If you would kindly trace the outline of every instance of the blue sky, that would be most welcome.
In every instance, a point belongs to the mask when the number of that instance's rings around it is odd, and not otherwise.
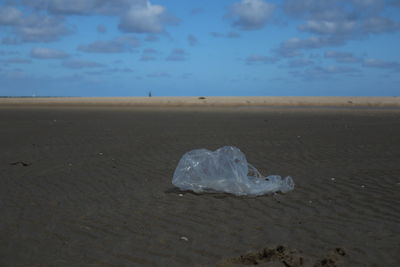
[[[150,90],[154,96],[246,95],[331,96],[349,95],[358,96],[398,96],[400,80],[400,0],[286,0],[282,1],[246,0],[192,1],[180,0],[38,0],[0,0],[0,95],[17,96],[146,96]]]

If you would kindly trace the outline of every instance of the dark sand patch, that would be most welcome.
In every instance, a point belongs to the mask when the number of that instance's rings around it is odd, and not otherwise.
[[[257,265],[257,266],[292,267],[330,267],[345,266],[344,258],[346,255],[345,251],[341,248],[335,248],[322,258],[317,259],[313,259],[304,255],[297,250],[291,249],[281,245],[274,248],[265,248],[257,252],[251,252],[237,257],[224,260],[217,264],[217,267],[227,267]]]

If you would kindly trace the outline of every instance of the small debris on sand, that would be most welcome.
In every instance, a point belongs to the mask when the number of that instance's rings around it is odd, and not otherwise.
[[[22,161],[18,161],[16,162],[10,163],[10,165],[14,165],[15,166],[19,165],[25,167],[32,165],[30,164],[32,163],[27,163]]]

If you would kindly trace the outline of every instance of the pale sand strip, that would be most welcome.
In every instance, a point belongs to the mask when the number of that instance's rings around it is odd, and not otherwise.
[[[76,105],[86,104],[101,105],[121,105],[144,106],[331,106],[350,107],[354,106],[377,107],[400,107],[400,97],[206,97],[203,99],[200,97],[113,97],[61,97],[59,98],[0,98],[0,105],[30,104],[34,105],[38,104],[45,105],[59,104]]]

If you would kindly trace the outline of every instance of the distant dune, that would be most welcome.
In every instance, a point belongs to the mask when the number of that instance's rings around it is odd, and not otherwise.
[[[43,98],[4,98],[0,99],[0,105],[15,104],[30,104],[34,105],[38,104],[45,105],[59,104],[76,105],[122,105],[145,106],[331,106],[350,107],[354,106],[377,107],[400,107],[400,97],[208,97],[204,97],[73,97]]]

